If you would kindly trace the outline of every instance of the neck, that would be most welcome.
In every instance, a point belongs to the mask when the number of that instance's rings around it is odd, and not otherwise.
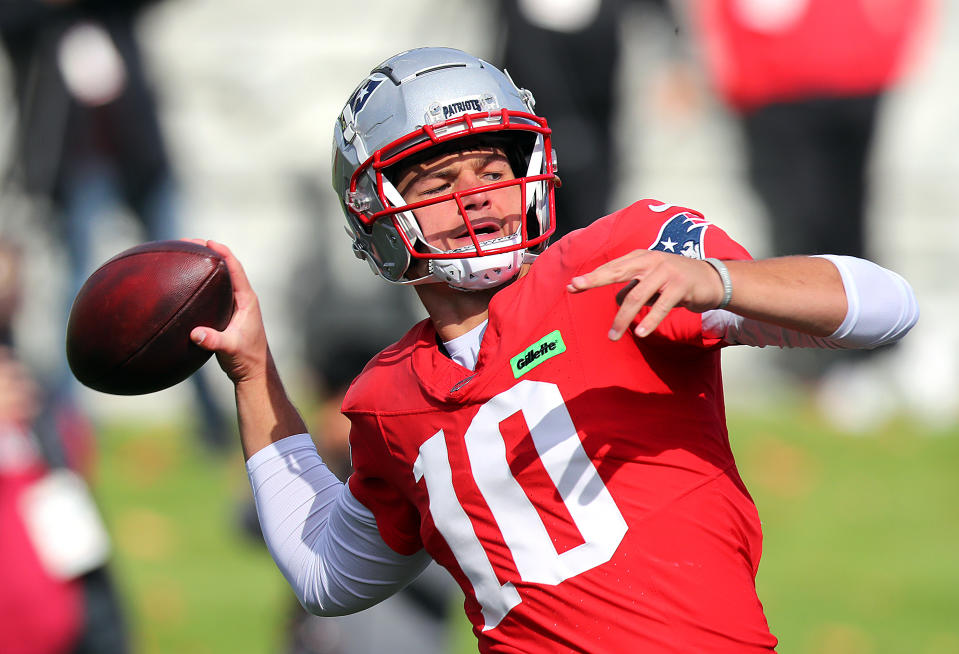
[[[465,292],[454,289],[445,284],[426,284],[415,287],[418,295],[429,315],[442,341],[449,341],[468,332],[488,318],[488,309],[490,301],[498,288],[472,292]]]
[[[512,281],[491,289],[467,292],[454,289],[444,283],[431,283],[418,285],[414,287],[424,307],[428,313],[442,341],[449,341],[466,333],[488,319],[490,302],[495,294],[526,274],[530,264],[522,264],[518,274]]]

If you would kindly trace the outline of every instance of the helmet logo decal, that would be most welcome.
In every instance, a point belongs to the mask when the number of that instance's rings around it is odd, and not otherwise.
[[[343,133],[344,140],[351,143],[356,133],[356,127],[355,122],[357,114],[361,111],[366,104],[372,93],[386,78],[376,78],[370,77],[354,91],[340,115],[338,119],[339,125]]]
[[[661,227],[658,236],[649,247],[648,250],[669,252],[696,259],[703,259],[703,238],[710,223],[705,218],[682,212],[674,215]]]
[[[383,78],[378,79],[370,78],[357,89],[350,98],[348,103],[352,116],[356,116],[364,107],[371,94],[384,80]]]

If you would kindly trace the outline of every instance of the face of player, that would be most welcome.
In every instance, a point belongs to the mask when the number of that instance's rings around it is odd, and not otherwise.
[[[506,156],[500,148],[484,147],[441,155],[414,166],[403,173],[398,181],[397,188],[408,203],[419,202],[515,178]],[[466,215],[480,242],[516,233],[520,229],[521,215],[521,188],[517,185],[511,185],[504,188],[462,195],[461,199]],[[472,245],[467,226],[455,200],[451,199],[417,209],[413,212],[428,243],[444,251]]]

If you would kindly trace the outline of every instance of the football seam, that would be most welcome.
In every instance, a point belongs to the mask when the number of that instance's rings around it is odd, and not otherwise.
[[[214,268],[197,288],[195,292],[175,311],[171,314],[170,318],[159,327],[156,330],[141,346],[120,362],[109,372],[91,381],[93,383],[101,381],[108,378],[134,358],[154,342],[170,323],[171,323],[189,306],[190,306],[206,287],[211,283],[219,268],[223,260],[219,260],[216,264]],[[171,252],[176,252],[176,250],[168,250]]]
[[[133,251],[119,253],[106,261],[94,272],[96,272],[110,264],[132,257],[155,253],[194,254],[205,257],[212,260],[217,261],[217,265],[224,260],[218,254],[209,248],[195,244],[189,241],[182,241],[174,239],[173,242],[182,242],[197,246],[201,250],[178,249],[171,246]],[[150,243],[145,243],[140,246],[135,246],[129,250],[135,250],[139,247],[150,245]],[[209,254],[202,251],[207,250]]]

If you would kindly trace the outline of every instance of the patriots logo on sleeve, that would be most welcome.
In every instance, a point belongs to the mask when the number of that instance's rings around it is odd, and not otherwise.
[[[660,229],[658,236],[648,248],[649,250],[669,252],[696,259],[703,259],[703,239],[706,231],[710,224],[706,219],[689,213],[682,212],[676,214],[664,223]]]

